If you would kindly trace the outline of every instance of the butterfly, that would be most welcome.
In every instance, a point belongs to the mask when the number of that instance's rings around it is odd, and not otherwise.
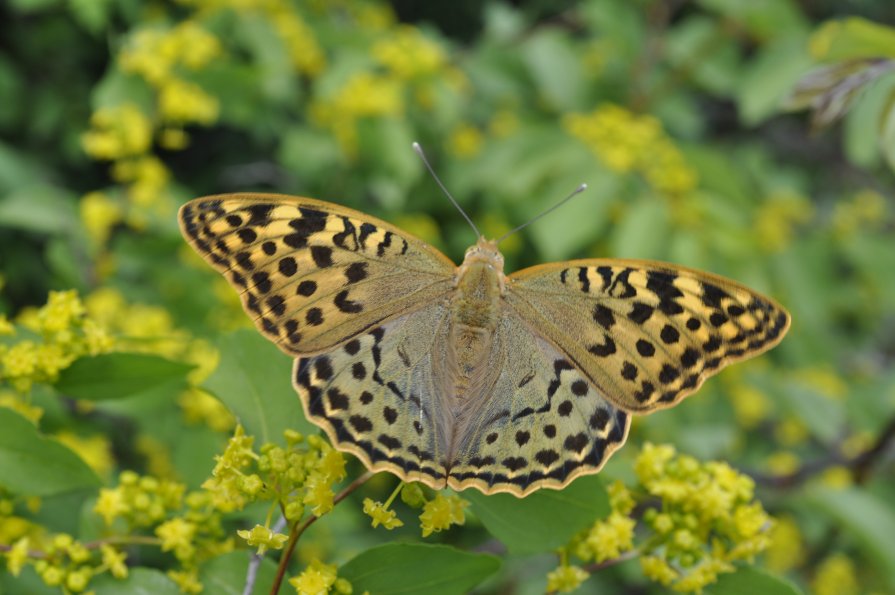
[[[521,497],[540,488],[560,489],[581,475],[595,473],[626,440],[632,417],[676,405],[726,365],[760,354],[777,344],[789,329],[790,316],[778,303],[740,284],[712,274],[665,263],[644,260],[588,259],[538,265],[505,276],[497,242],[478,237],[459,267],[432,246],[379,219],[330,202],[272,194],[229,194],[196,199],[182,206],[178,217],[184,238],[239,291],[244,308],[262,334],[295,359],[292,380],[308,419],[324,430],[335,447],[358,457],[371,471],[388,471],[407,481],[419,481],[433,488],[477,489],[487,494],[505,492]]]

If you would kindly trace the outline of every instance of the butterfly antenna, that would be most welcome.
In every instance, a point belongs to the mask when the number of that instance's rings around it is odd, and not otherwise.
[[[435,172],[424,153],[422,148],[418,142],[413,142],[412,145],[413,149],[421,159],[429,172],[444,193],[463,216],[476,233],[477,237],[481,237],[481,234],[471,219],[461,207],[447,189]]]
[[[559,202],[541,213],[528,221],[520,225],[506,233],[496,240],[498,244],[511,235],[539,220],[560,207],[573,198],[587,189],[587,183],[583,183],[571,193]]]

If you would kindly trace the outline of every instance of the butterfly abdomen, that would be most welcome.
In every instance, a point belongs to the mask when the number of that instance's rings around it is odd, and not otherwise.
[[[459,268],[455,282],[456,291],[451,302],[451,349],[455,396],[458,400],[463,401],[471,381],[480,375],[487,364],[492,344],[492,338],[498,323],[501,311],[502,275],[501,264],[489,257],[491,253],[478,251],[473,248]]]

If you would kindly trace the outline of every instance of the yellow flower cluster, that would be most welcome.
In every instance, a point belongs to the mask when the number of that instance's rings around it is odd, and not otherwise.
[[[179,401],[187,421],[193,423],[203,423],[219,431],[231,431],[235,422],[233,416],[219,401],[197,387],[217,368],[219,357],[217,350],[206,341],[192,338],[188,333],[176,327],[169,312],[162,307],[128,303],[119,291],[111,288],[100,288],[85,298],[84,305],[89,319],[110,336],[114,336],[116,349],[130,352],[151,353],[179,361],[184,361],[196,367],[188,376],[190,386],[181,395]]]
[[[467,124],[462,124],[453,130],[448,138],[447,147],[450,154],[462,159],[469,159],[479,154],[485,141],[485,137],[479,129],[474,126]]]
[[[446,64],[446,57],[442,49],[435,43],[426,37],[415,27],[407,25],[400,25],[390,31],[388,36],[373,45],[372,52],[373,58],[391,72],[396,78],[407,80],[423,77],[436,75],[442,71]]]
[[[111,160],[144,154],[150,148],[152,140],[152,122],[136,104],[124,103],[114,107],[102,107],[93,113],[90,120],[91,129],[82,135],[82,143],[86,152],[96,159]]]
[[[345,461],[342,455],[317,436],[309,436],[306,441],[301,434],[290,430],[285,433],[287,444],[285,448],[271,444],[264,445],[257,454],[253,449],[253,437],[245,435],[243,428],[238,425],[223,454],[217,457],[212,476],[202,486],[208,491],[217,508],[223,511],[239,510],[252,501],[266,500],[283,510],[288,521],[295,523],[304,515],[306,506],[318,517],[329,512],[334,504],[333,484],[345,478]],[[279,538],[271,532],[264,541],[259,530],[270,528],[266,525],[240,534],[243,538],[253,540],[263,547],[276,547]]]
[[[717,574],[734,571],[733,561],[752,558],[770,545],[769,531],[772,521],[759,503],[753,501],[754,481],[721,462],[701,463],[689,456],[678,455],[670,445],[657,446],[647,443],[634,464],[639,482],[651,497],[661,499],[661,509],[651,508],[644,514],[644,520],[654,533],[641,561],[643,571],[652,579],[681,592],[697,592],[717,579]]]
[[[372,520],[371,524],[373,528],[381,525],[388,530],[403,526],[403,522],[397,518],[396,512],[388,508],[391,503],[391,499],[385,503],[374,501],[370,498],[365,498],[363,502],[363,513],[370,516]]]
[[[110,351],[114,346],[114,341],[105,329],[93,318],[87,316],[85,307],[74,290],[58,292],[50,292],[47,303],[38,309],[30,308],[22,311],[16,322],[38,338],[27,338],[8,344],[0,345],[0,382],[5,382],[18,392],[27,393],[34,383],[50,383],[56,380],[60,371],[66,368],[76,359],[84,355],[94,355]],[[6,323],[6,334],[17,334],[14,327]]]
[[[885,199],[880,193],[873,190],[863,190],[848,199],[837,202],[834,208],[831,219],[834,233],[841,238],[848,238],[857,233],[863,233],[868,229],[881,228],[889,218],[888,206]]]
[[[815,576],[812,581],[812,590],[817,595],[857,595],[865,591],[859,585],[855,566],[852,560],[842,553],[834,553],[823,560],[819,565]]]
[[[634,497],[621,481],[616,481],[608,487],[611,511],[606,518],[598,521],[577,536],[560,551],[560,566],[548,574],[548,591],[565,592],[574,591],[590,575],[583,568],[569,564],[568,557],[570,553],[585,562],[594,562],[599,563],[616,558],[633,549],[634,528],[637,522],[629,516],[635,505]]]
[[[107,573],[120,580],[128,577],[128,568],[125,562],[127,555],[109,540],[99,539],[89,542],[81,542],[64,533],[50,534],[37,525],[32,525],[23,519],[11,516],[12,506],[0,506],[1,525],[4,529],[4,535],[0,540],[4,543],[11,543],[11,547],[5,549],[3,556],[9,573],[14,577],[18,577],[26,566],[31,566],[40,579],[49,587],[57,587],[64,593],[84,593],[94,577]],[[124,545],[128,538],[113,540],[118,544]],[[10,526],[17,526],[12,532]]]
[[[428,501],[424,504],[423,511],[420,517],[422,536],[426,537],[435,532],[439,532],[447,529],[454,525],[461,525],[465,523],[465,508],[469,506],[469,502],[456,495],[445,496],[439,491],[433,499]]]
[[[131,35],[119,57],[119,64],[123,71],[139,75],[152,85],[160,87],[169,81],[178,77],[177,69],[181,67],[190,70],[199,70],[221,54],[221,48],[218,39],[195,22],[185,21],[170,29],[154,26],[141,29]]]
[[[811,220],[814,215],[813,205],[806,197],[790,192],[778,192],[767,197],[755,214],[754,227],[759,246],[768,252],[780,252],[786,249],[791,243],[797,227]]]
[[[580,586],[590,575],[581,567],[563,563],[556,569],[548,573],[547,578],[547,592],[552,593],[556,592],[563,593],[568,593],[577,590]]]
[[[326,595],[333,592],[343,595],[351,595],[353,590],[351,585],[346,579],[337,577],[337,566],[325,564],[314,558],[301,574],[290,579],[289,582],[296,590],[297,595]]]
[[[379,39],[372,46],[373,63],[369,68],[356,71],[346,78],[338,89],[315,98],[309,109],[312,123],[333,133],[345,156],[354,159],[358,150],[358,123],[364,119],[403,116],[409,97],[425,109],[434,108],[440,94],[447,90],[457,93],[462,92],[468,84],[462,72],[448,65],[448,56],[442,47],[415,27],[407,25],[392,25],[389,18],[388,23],[380,32]],[[454,144],[467,154],[478,148],[474,129],[459,127]]]
[[[673,196],[683,195],[695,189],[697,182],[696,172],[687,164],[683,155],[663,129],[659,120],[650,115],[638,115],[618,105],[604,104],[587,114],[571,113],[563,118],[562,125],[568,133],[584,142],[596,156],[611,169],[620,173],[634,172],[642,175],[651,186],[659,192]]]
[[[325,57],[322,49],[316,39],[312,29],[288,3],[272,2],[268,9],[271,21],[280,37],[288,49],[290,59],[298,72],[311,76],[317,76],[322,72],[326,65]]]
[[[123,535],[114,539],[121,544],[132,540],[146,543],[147,538],[131,537],[137,530],[151,529],[155,537],[148,542],[158,544],[162,552],[171,552],[180,564],[180,568],[173,569],[168,574],[184,592],[198,593],[202,588],[198,580],[198,567],[203,561],[233,550],[233,539],[226,539],[221,524],[221,509],[217,508],[211,494],[202,491],[186,492],[186,486],[177,482],[161,480],[151,476],[141,476],[131,471],[121,472],[118,487],[101,489],[93,511],[104,520],[108,530],[122,531]],[[113,559],[113,552],[104,552],[104,559]]]
[[[371,517],[371,523],[374,528],[380,524],[388,530],[398,527],[403,526],[403,522],[397,518],[396,513],[389,508],[399,492],[403,502],[412,508],[422,509],[419,519],[423,538],[447,529],[454,525],[461,525],[465,523],[465,509],[469,506],[469,502],[456,495],[445,496],[441,492],[437,492],[433,498],[427,498],[420,483],[401,483],[394,491],[384,504],[368,498],[364,499],[364,513]]]
[[[131,471],[125,471],[120,474],[118,487],[101,489],[94,511],[103,518],[106,525],[110,526],[118,519],[122,519],[128,527],[143,528],[158,524],[164,520],[168,514],[181,508],[186,487],[180,483],[156,479],[148,476],[142,477]]]
[[[312,121],[318,126],[328,129],[335,137],[346,155],[353,156],[358,150],[358,121],[365,118],[400,115],[404,109],[403,89],[399,81],[387,76],[365,72],[359,72],[349,77],[333,97],[315,100],[309,108]]]
[[[803,537],[797,522],[791,517],[777,518],[770,534],[770,544],[765,553],[765,559],[768,569],[778,574],[783,574],[796,567],[803,561],[806,552],[803,545]]]
[[[187,78],[189,72],[202,69],[223,52],[217,38],[193,20],[186,20],[173,27],[148,26],[137,30],[129,36],[118,57],[117,63],[122,72],[142,77],[156,92],[155,114],[151,116],[142,108],[132,103],[101,107],[91,116],[91,129],[82,136],[83,149],[94,159],[113,161],[113,177],[125,186],[127,203],[120,202],[105,193],[93,192],[82,197],[81,214],[82,222],[97,250],[104,246],[112,226],[122,221],[137,229],[145,227],[152,208],[156,209],[155,215],[168,216],[171,205],[164,198],[171,174],[159,159],[151,155],[153,135],[157,132],[159,141],[165,148],[175,150],[186,146],[188,138],[182,127],[189,124],[207,125],[217,120],[219,113],[219,101]]]

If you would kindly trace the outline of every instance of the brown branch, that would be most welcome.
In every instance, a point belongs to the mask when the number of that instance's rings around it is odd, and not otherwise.
[[[302,523],[294,525],[291,531],[289,541],[286,546],[281,557],[276,576],[270,591],[270,595],[277,595],[286,573],[286,568],[299,538],[319,517],[315,515],[311,515]],[[344,499],[371,478],[374,474],[367,470],[366,472],[354,480],[339,493],[334,498],[334,506]]]
[[[758,484],[778,489],[785,489],[798,486],[831,467],[836,466],[844,466],[850,471],[856,484],[863,484],[869,479],[873,467],[895,441],[895,416],[893,416],[886,425],[871,447],[854,457],[846,458],[835,452],[831,453],[827,456],[804,464],[796,471],[789,474],[776,476],[753,472],[749,473]]]

